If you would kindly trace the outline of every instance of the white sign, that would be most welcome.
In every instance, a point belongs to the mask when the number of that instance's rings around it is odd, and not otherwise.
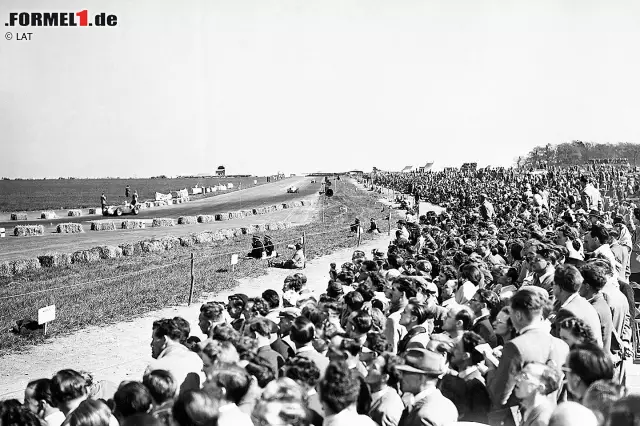
[[[254,185],[258,184],[257,183],[257,179],[254,179]]]
[[[231,257],[231,265],[234,265],[238,263],[238,254],[233,254]]]
[[[0,228],[0,238],[2,238],[6,236],[5,232],[5,228]]]
[[[53,321],[55,318],[55,305],[51,305],[46,307],[45,307],[38,310],[38,324],[41,325],[48,322]]]

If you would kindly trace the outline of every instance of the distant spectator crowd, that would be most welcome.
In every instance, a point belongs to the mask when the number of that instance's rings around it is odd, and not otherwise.
[[[202,304],[197,328],[207,337],[204,341],[190,334],[195,325],[179,317],[156,320],[151,331],[151,362],[137,380],[114,383],[94,380],[90,372],[67,369],[28,383],[23,401],[7,400],[0,402],[0,425],[91,426],[140,425],[299,426],[446,426],[464,422],[489,425],[560,426],[628,426],[640,424],[640,396],[627,394],[627,370],[636,353],[635,294],[640,273],[638,229],[640,212],[630,197],[638,191],[634,175],[602,165],[576,176],[576,170],[551,170],[536,174],[509,169],[416,174],[378,173],[365,180],[371,190],[394,189],[407,206],[406,216],[397,222],[389,245],[368,253],[357,250],[340,265],[328,264],[326,285],[308,282],[303,269],[256,297],[236,293],[225,301]],[[253,240],[250,256],[261,260],[270,243]],[[444,208],[441,213],[418,211],[417,202],[428,201]],[[299,268],[295,255],[287,264],[270,262],[272,266]]]

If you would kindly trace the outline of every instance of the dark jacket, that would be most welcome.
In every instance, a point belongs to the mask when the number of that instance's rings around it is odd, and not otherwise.
[[[497,345],[497,337],[491,324],[489,317],[485,317],[473,325],[472,330],[474,332],[481,336],[485,341],[487,343],[494,349]]]

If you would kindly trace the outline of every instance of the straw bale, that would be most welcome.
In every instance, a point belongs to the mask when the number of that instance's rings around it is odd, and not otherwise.
[[[266,224],[253,224],[255,225],[251,225],[256,231],[254,232],[262,232],[266,231]]]
[[[45,211],[41,212],[41,219],[53,219],[57,218],[57,216],[55,212],[51,211]]]
[[[200,223],[207,223],[214,222],[216,219],[216,215],[201,215],[197,216],[197,222]]]
[[[14,236],[33,236],[44,235],[44,225],[19,225],[14,228]]]
[[[136,254],[135,245],[137,245],[139,249],[139,247],[140,247],[138,243],[135,244],[131,243],[123,243],[125,244],[121,244],[118,246],[122,251],[122,255],[125,256],[132,256]]]
[[[229,213],[220,213],[215,215],[215,220],[218,221],[224,221],[229,220],[230,216]]]
[[[52,253],[48,253],[44,255],[38,256],[38,259],[42,267],[54,267],[67,266],[71,264],[72,260],[71,255],[64,253],[60,253],[54,252]]]
[[[0,262],[0,276],[4,277],[8,277],[12,275],[12,268],[10,262]]]
[[[82,216],[82,210],[80,209],[73,209],[68,211],[68,216],[74,217],[78,216]]]
[[[112,221],[92,221],[93,222],[90,222],[92,231],[109,231],[116,230],[116,223]]]
[[[101,214],[101,209],[97,208],[89,208],[88,213],[88,214],[92,215],[97,214],[100,212]]]
[[[164,249],[167,250],[171,250],[175,248],[180,246],[180,241],[178,237],[170,236],[166,236],[158,239],[162,244]]]
[[[203,232],[194,235],[195,241],[197,244],[208,243],[213,241],[213,237],[212,233],[208,232]]]
[[[121,229],[144,229],[146,226],[145,222],[142,220],[125,220],[121,222]]]
[[[254,214],[253,210],[247,209],[245,210],[241,210],[241,211],[246,218],[246,216],[250,216],[254,215]]]
[[[147,208],[155,207],[154,206],[154,204],[156,203],[152,202],[147,202],[143,203],[145,204]]]
[[[218,231],[223,235],[225,239],[230,239],[234,238],[234,231],[231,229],[222,229]]]
[[[75,263],[93,263],[99,261],[101,256],[100,250],[97,248],[93,248],[88,250],[81,250],[77,251],[72,254],[72,261],[75,265]]]
[[[281,205],[283,209],[288,209],[290,208],[290,204],[288,203],[284,203]]]
[[[196,239],[194,235],[188,235],[190,236],[179,237],[180,245],[184,247],[190,247],[196,244]]]
[[[11,220],[27,220],[27,214],[25,213],[11,213]]]
[[[175,226],[175,220],[170,218],[154,218],[152,223],[152,227],[166,227]]]
[[[140,242],[141,250],[144,253],[148,253],[159,252],[164,251],[164,247],[161,241],[155,240],[146,240]]]
[[[286,224],[285,223],[285,222],[280,221],[276,223],[278,227],[278,229],[282,230],[287,228]]]
[[[154,201],[153,203],[154,207],[159,207],[165,204],[162,203],[164,202],[158,201]]]
[[[275,211],[282,210],[284,208],[283,204],[277,204],[273,206],[272,206],[274,210]]]
[[[293,226],[291,222],[282,222],[283,226],[284,227],[280,229],[288,229],[292,227]]]
[[[213,241],[222,241],[226,239],[226,235],[223,230],[219,231],[215,231],[211,232],[211,234]]]
[[[242,228],[240,227],[236,227],[238,228],[231,228],[229,231],[233,233],[233,237],[237,237],[243,235]]]
[[[79,223],[65,223],[63,224],[58,224],[56,228],[56,232],[59,233],[80,233],[84,232],[83,225]]]
[[[267,223],[266,226],[266,230],[271,231],[275,231],[280,229],[278,225],[278,223]]]
[[[249,225],[249,226],[241,228],[242,232],[242,234],[246,235],[255,233],[255,229],[253,226]]]
[[[303,204],[299,201],[295,201],[290,205],[293,207],[301,207],[302,205]]]
[[[264,209],[262,208],[255,208],[253,209],[252,210],[253,214],[256,215],[264,214]]]
[[[99,251],[101,260],[102,259],[111,259],[121,257],[123,251],[120,247],[116,246],[104,245],[106,246],[102,246],[95,248]]]
[[[37,269],[40,269],[41,266],[39,260],[36,258],[32,258],[30,259],[21,259],[15,260],[10,262],[12,270],[13,275],[17,275],[20,274]]]
[[[196,216],[182,216],[178,218],[178,224],[180,225],[189,224],[193,224],[198,222],[198,217]]]

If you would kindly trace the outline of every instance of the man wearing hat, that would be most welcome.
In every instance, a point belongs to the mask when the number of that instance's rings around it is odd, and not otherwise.
[[[279,326],[279,333],[280,337],[279,339],[286,347],[286,352],[288,356],[286,358],[295,356],[296,350],[295,344],[290,340],[290,333],[294,319],[301,315],[300,309],[293,307],[286,307],[281,310],[279,314],[280,321]],[[284,356],[282,346],[278,344],[278,348],[272,347],[275,350]]]
[[[401,373],[401,388],[404,393],[411,393],[414,397],[412,403],[406,407],[399,422],[399,426],[408,426],[425,424],[436,426],[446,426],[456,422],[458,418],[458,412],[456,407],[450,400],[443,396],[437,386],[439,378],[447,372],[444,358],[441,354],[420,348],[408,349],[404,357],[405,364],[396,366]]]
[[[291,259],[283,262],[276,262],[269,260],[268,265],[272,267],[287,269],[302,269],[305,264],[305,256],[303,251],[303,247],[301,243],[296,243],[295,246],[289,244],[288,248],[292,248],[295,249],[295,252]]]
[[[231,324],[235,330],[242,331],[244,325],[245,319],[243,313],[248,303],[249,298],[246,294],[242,294],[238,293],[228,297],[229,302],[227,306],[227,310],[232,320]]]

